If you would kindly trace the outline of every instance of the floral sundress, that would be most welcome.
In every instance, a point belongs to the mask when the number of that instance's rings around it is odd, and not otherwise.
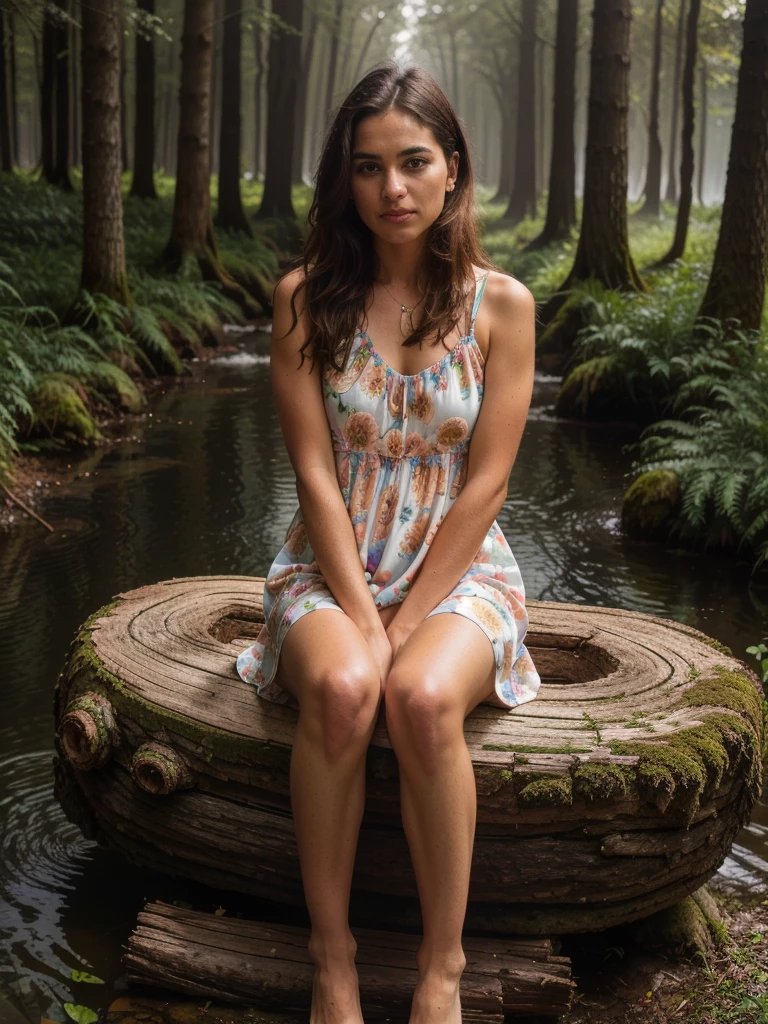
[[[381,608],[403,601],[440,524],[462,488],[467,472],[469,444],[483,397],[484,360],[474,335],[475,319],[488,276],[487,272],[476,286],[469,333],[434,364],[414,375],[399,374],[377,353],[367,332],[357,332],[343,373],[328,365],[323,375],[323,398],[332,438],[338,480],[353,526],[362,565],[376,605]],[[496,667],[495,692],[485,703],[511,708],[536,698],[541,679],[523,642],[529,625],[522,576],[506,539],[495,519],[469,568],[453,589],[427,616],[450,612],[465,616],[478,624],[492,644]],[[318,608],[333,608],[344,613],[329,590],[310,546],[299,506],[265,580],[263,603],[265,622],[255,642],[237,656],[236,669],[242,679],[255,685],[260,697],[280,703],[297,704],[291,694],[274,681],[281,645],[290,626],[304,615]]]

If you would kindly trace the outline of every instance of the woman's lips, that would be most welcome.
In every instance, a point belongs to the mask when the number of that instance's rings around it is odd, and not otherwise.
[[[401,213],[386,213],[382,215],[383,218],[393,223],[402,223],[408,220],[415,215],[415,211],[406,211]]]

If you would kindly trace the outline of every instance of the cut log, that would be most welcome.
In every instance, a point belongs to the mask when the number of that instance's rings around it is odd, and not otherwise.
[[[300,928],[201,913],[158,902],[146,905],[124,950],[123,962],[130,981],[229,1002],[253,1005],[257,1008],[302,1013],[309,1009],[314,969],[307,951],[308,931]],[[460,987],[465,1020],[502,1020],[504,1015],[560,1015],[568,1010],[574,986],[568,958],[553,956],[551,943],[466,937],[464,942],[467,964]],[[364,1015],[381,1019],[408,1010],[417,978],[415,957],[420,938],[407,934],[356,928],[358,974]]]
[[[467,718],[465,732],[475,771],[479,809],[466,928],[489,933],[547,935],[598,929],[635,920],[677,903],[707,881],[723,861],[740,827],[746,823],[759,790],[762,723],[759,682],[750,669],[706,635],[674,621],[615,609],[530,601],[527,644],[543,680],[538,698],[511,711],[483,704]],[[238,576],[178,578],[124,593],[89,618],[75,637],[56,689],[55,791],[67,814],[91,838],[121,850],[136,863],[224,888],[295,904],[304,902],[290,810],[289,765],[296,711],[264,700],[235,673],[235,657],[261,629],[263,580]],[[400,819],[398,772],[382,716],[372,738],[367,765],[367,801],[353,884],[353,920],[388,927],[418,927],[420,919],[415,882]],[[115,724],[105,719],[91,759],[91,727],[71,726],[71,712],[107,704]]]

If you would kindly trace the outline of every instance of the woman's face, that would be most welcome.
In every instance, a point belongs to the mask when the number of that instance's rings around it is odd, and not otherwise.
[[[442,211],[448,190],[452,189],[457,174],[459,154],[455,151],[447,164],[442,148],[431,131],[409,114],[392,108],[384,114],[368,116],[357,124],[353,141],[351,194],[360,217],[376,236],[395,244],[412,241],[425,233]]]

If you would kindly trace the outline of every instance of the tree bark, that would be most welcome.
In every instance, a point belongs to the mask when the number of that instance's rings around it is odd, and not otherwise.
[[[121,186],[120,75],[121,0],[90,0],[82,5],[82,51],[83,197],[84,233],[81,287],[92,293],[103,293],[124,305],[130,304],[126,269]]]
[[[257,4],[253,38],[255,63],[254,90],[254,180],[258,180],[262,166],[263,108],[264,59],[263,44],[263,25],[261,20],[264,10],[264,0],[256,0]]]
[[[544,322],[549,322],[568,297],[568,290],[575,282],[593,279],[610,289],[646,291],[647,287],[635,267],[629,248],[627,222],[627,141],[630,53],[629,48],[631,13],[630,0],[594,0],[593,21],[584,193],[581,229],[574,263],[566,279],[542,310]],[[575,334],[576,322],[563,322],[553,326],[546,345],[557,351],[570,350]]]
[[[697,177],[697,192],[699,205],[704,207],[704,179],[706,158],[707,136],[707,126],[708,118],[707,114],[708,104],[707,77],[707,59],[702,55],[700,61],[700,100],[699,109],[700,113],[699,154]]]
[[[556,240],[568,238],[576,221],[575,184],[575,154],[574,131],[576,75],[576,52],[579,0],[559,0],[557,14],[552,150],[546,218],[542,231],[526,248],[537,248]]]
[[[683,54],[686,0],[679,0],[679,8],[675,51],[674,74],[672,89],[672,103],[667,187],[666,192],[666,202],[676,203],[678,197],[676,175],[677,138],[680,100],[680,83]]]
[[[333,102],[335,90],[335,76],[344,7],[344,0],[335,0],[335,5],[331,33],[331,40],[328,69],[328,74],[325,107],[327,121],[333,108]],[[270,47],[274,36],[274,32],[270,32]],[[281,6],[286,0],[276,0]],[[270,72],[271,70],[271,59],[270,61]]]
[[[695,115],[694,98],[694,77],[696,61],[698,22],[702,0],[690,0],[686,34],[686,49],[682,88],[683,124],[681,139],[680,189],[674,238],[668,251],[656,264],[661,265],[671,262],[682,257],[684,253],[693,195],[694,157],[693,140]]]
[[[308,26],[304,30],[301,44],[302,54],[301,67],[297,85],[298,92],[296,108],[296,116],[292,174],[292,182],[300,185],[303,181],[303,171],[304,143],[307,114],[308,88],[311,73],[317,29],[318,14],[312,10]]]
[[[7,85],[8,81],[8,72],[6,58],[6,14],[0,10],[0,169],[9,173],[13,168],[13,152],[10,111]]]
[[[508,199],[512,193],[514,177],[514,153],[515,131],[514,122],[511,114],[503,102],[500,107],[501,129],[501,143],[499,181],[498,188],[493,201]],[[508,94],[502,93],[502,100]]]
[[[43,10],[42,48],[40,91],[40,115],[42,172],[44,180],[54,184],[55,178],[54,128],[55,78],[56,27],[49,9],[46,6]]]
[[[272,25],[270,29],[268,68],[266,170],[263,199],[256,217],[274,217],[295,220],[291,194],[291,174],[295,125],[295,111],[297,91],[297,76],[300,60],[302,0],[273,0],[273,11],[295,32],[281,30]]]
[[[655,19],[649,108],[648,150],[645,201],[638,214],[659,219],[661,210],[661,176],[662,154],[659,130],[659,103],[663,16],[664,0],[657,0]]]
[[[252,229],[243,209],[240,188],[241,134],[241,26],[242,0],[225,0],[222,48],[222,60],[218,203],[216,221],[217,226],[243,232],[252,236]]]
[[[298,927],[218,916],[159,903],[145,904],[122,958],[131,982],[277,1010],[291,1011],[305,1018],[310,1008],[314,967],[308,952],[309,931]],[[503,940],[465,936],[463,943],[468,963],[461,979],[462,1020],[467,1024],[503,1024],[504,1016],[559,1015],[567,1011],[576,984],[571,979],[569,958],[552,955],[552,941],[524,939]],[[415,956],[420,941],[415,935],[356,928],[361,1002],[366,1019],[387,1019],[407,1014],[413,993]]]
[[[71,106],[70,131],[70,164],[74,167],[80,166],[82,161],[81,148],[80,65],[80,45],[81,39],[79,26],[72,24],[70,28],[69,38],[70,42],[70,68],[71,94],[73,98]]]
[[[123,13],[121,7],[120,42],[120,76],[119,80],[120,98],[120,126],[121,148],[121,164],[123,173],[129,169],[128,139],[126,109],[126,94],[125,85],[127,70],[127,63],[125,41],[125,34],[123,30]]]
[[[768,270],[768,4],[763,0],[747,0],[743,28],[743,46],[738,79],[736,105],[720,229],[708,285],[699,312],[699,317],[738,318],[743,328],[760,328]]]
[[[7,23],[8,29],[9,77],[10,94],[11,144],[12,164],[18,165],[20,161],[18,119],[18,79],[17,68],[15,22],[13,14],[9,14]]]
[[[514,183],[507,210],[503,218],[516,224],[527,216],[534,216],[536,211],[535,87],[536,0],[523,0],[519,54]]]
[[[154,181],[155,126],[155,57],[154,34],[136,31],[136,69],[134,139],[134,162],[131,195],[143,198],[157,199]],[[155,13],[155,0],[137,0],[139,9],[152,17]]]
[[[69,173],[70,115],[69,92],[69,41],[68,22],[65,17],[69,12],[69,0],[56,0],[57,5],[62,14],[57,21],[55,33],[55,135],[53,177],[50,182],[67,191],[73,191]]]

